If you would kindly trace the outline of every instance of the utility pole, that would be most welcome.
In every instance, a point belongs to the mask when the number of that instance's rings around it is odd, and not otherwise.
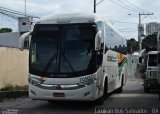
[[[96,6],[100,4],[100,3],[104,1],[105,0],[102,0],[97,3],[96,0],[94,0],[94,13],[96,13]]]
[[[141,15],[148,15],[146,16],[151,15],[153,15],[153,13],[139,13],[139,19],[138,32],[138,36],[139,48],[139,52],[141,52],[142,48],[142,38],[141,37],[145,35],[141,33],[144,31],[142,31],[143,29],[141,22]]]
[[[96,13],[96,0],[94,0],[94,13]]]
[[[25,18],[26,16],[26,0],[25,1]]]

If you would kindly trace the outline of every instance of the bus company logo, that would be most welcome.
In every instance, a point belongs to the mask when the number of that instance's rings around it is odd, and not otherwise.
[[[67,77],[69,75],[57,74],[50,74],[51,77]]]
[[[61,86],[60,85],[56,85],[55,88],[57,89],[61,89]]]
[[[116,62],[117,60],[117,58],[111,55],[108,55],[107,57],[107,61]]]

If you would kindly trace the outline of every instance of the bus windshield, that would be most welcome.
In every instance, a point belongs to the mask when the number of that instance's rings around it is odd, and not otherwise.
[[[155,54],[151,54],[149,55],[148,66],[157,66],[157,55]]]
[[[37,24],[34,29],[31,40],[30,54],[29,65],[30,65],[29,69],[30,73],[38,75],[48,76],[52,76],[54,77],[59,75],[60,76],[65,76],[74,75],[74,73],[86,73],[84,74],[90,73],[94,71],[93,68],[95,66],[94,59],[94,40],[96,32],[95,27],[93,24],[79,24],[63,25],[41,24]]]

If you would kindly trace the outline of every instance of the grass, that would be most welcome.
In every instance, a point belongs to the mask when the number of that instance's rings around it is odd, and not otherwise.
[[[23,86],[14,85],[16,86],[14,86],[10,84],[6,84],[6,86],[0,89],[0,91],[13,91],[24,90],[28,90],[28,86],[27,85]]]

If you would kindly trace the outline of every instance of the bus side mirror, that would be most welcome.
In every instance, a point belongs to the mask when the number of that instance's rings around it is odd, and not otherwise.
[[[23,34],[22,34],[19,40],[19,48],[22,52],[24,48],[24,43],[25,39],[29,38],[29,37],[31,33],[32,32],[28,32]]]
[[[102,32],[103,31],[99,30],[96,35],[95,38],[95,51],[99,51],[101,48],[101,42]]]

